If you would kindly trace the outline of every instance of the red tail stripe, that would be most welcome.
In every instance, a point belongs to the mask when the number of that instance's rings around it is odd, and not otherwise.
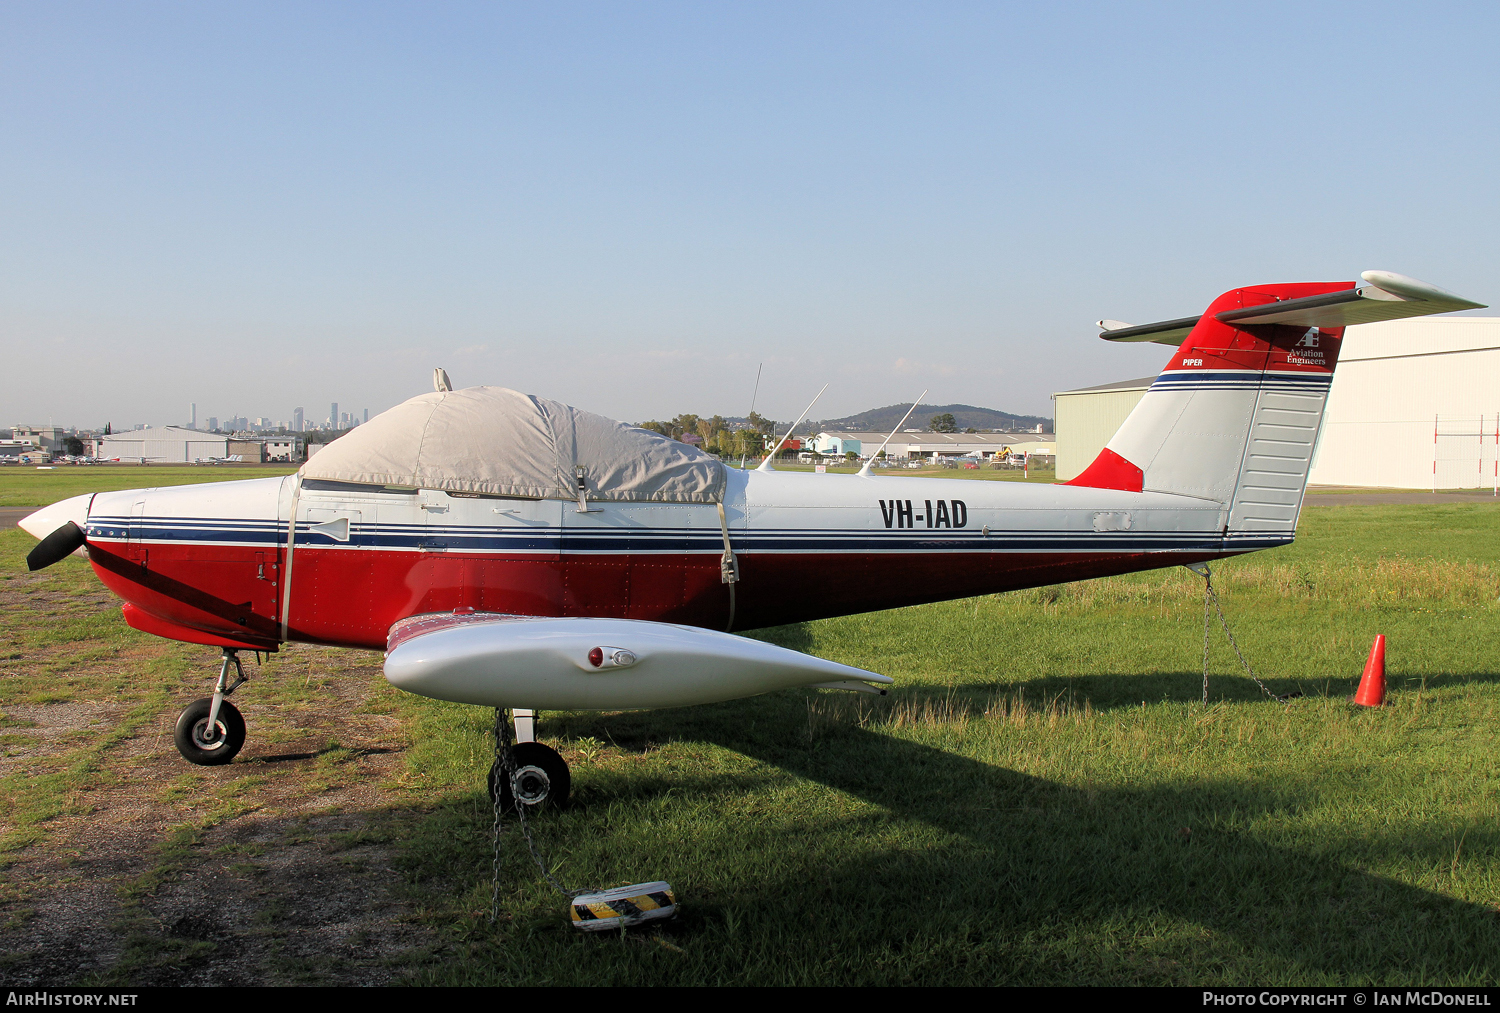
[[[1135,492],[1143,491],[1143,470],[1106,447],[1085,471],[1065,484],[1069,485]]]

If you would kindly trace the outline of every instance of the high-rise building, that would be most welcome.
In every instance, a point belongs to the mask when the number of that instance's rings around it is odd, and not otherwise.
[[[369,409],[365,408],[363,411],[363,422],[366,423],[369,421]]]
[[[207,426],[209,432],[218,431],[218,417],[209,417],[207,420]]]
[[[196,403],[191,403],[191,419],[188,429],[197,430],[197,420]]]
[[[328,419],[330,429],[337,429],[339,421],[338,402],[332,402]]]
[[[304,411],[303,407],[296,407],[294,410],[292,428],[294,432],[304,432]]]

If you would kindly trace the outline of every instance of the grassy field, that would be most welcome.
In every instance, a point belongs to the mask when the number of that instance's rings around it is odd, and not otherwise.
[[[487,747],[483,712],[408,700],[423,794],[444,800],[408,843],[405,870],[430,891],[433,914],[451,940],[452,956],[417,976],[431,982],[682,983],[1492,983],[1500,969],[1500,837],[1496,596],[1500,586],[1500,513],[1483,506],[1309,508],[1296,547],[1222,565],[1220,585],[1241,643],[1275,693],[1302,692],[1287,704],[1265,699],[1216,642],[1210,707],[1201,706],[1202,584],[1180,570],[768,630],[768,640],[895,675],[899,689],[880,702],[825,693],[789,693],[713,707],[620,716],[553,715],[542,725],[573,757],[578,808],[545,822],[539,836],[563,879],[582,886],[668,878],[685,898],[681,922],[661,932],[662,945],[580,938],[561,922],[562,905],[512,846],[506,868],[506,924],[496,932],[481,917],[488,894],[484,808],[477,785]],[[1375,633],[1389,636],[1393,692],[1388,708],[1356,711],[1346,702]]]
[[[1303,694],[1278,703],[1245,678],[1215,630],[1209,707],[1201,705],[1202,581],[1181,569],[767,630],[765,639],[895,676],[898,687],[883,700],[806,690],[715,706],[628,714],[543,714],[539,732],[573,763],[575,807],[536,821],[537,841],[564,882],[585,887],[668,878],[682,900],[681,918],[657,930],[587,938],[567,926],[565,901],[542,883],[513,830],[506,836],[499,926],[489,924],[489,808],[481,786],[489,753],[489,712],[395,694],[369,661],[347,678],[369,680],[365,708],[398,720],[399,760],[365,778],[384,795],[368,812],[369,833],[390,840],[388,874],[406,905],[380,923],[420,928],[422,944],[381,950],[380,973],[417,984],[1215,984],[1492,983],[1500,974],[1500,664],[1500,510],[1486,504],[1307,507],[1296,545],[1223,564],[1215,577],[1240,644],[1275,694]],[[153,708],[171,718],[185,678],[206,685],[204,654],[134,634],[94,603],[86,569],[71,559],[45,572],[51,582],[6,613],[8,667],[0,668],[0,705],[110,701],[121,715],[111,736],[92,736],[28,765],[24,742],[7,777],[8,918],[39,904],[22,873],[58,834],[48,828],[90,804],[79,780],[128,777],[129,742],[146,734]],[[251,746],[232,768],[269,781],[360,782],[336,749],[293,762],[267,764],[255,736],[331,703],[306,650],[294,649],[264,668],[238,701],[251,717]],[[227,835],[267,788],[184,768],[175,776],[205,792],[191,831],[163,829],[156,874],[136,873],[128,903],[143,911],[213,858],[215,820]],[[137,943],[97,979],[137,982],[240,944],[211,938],[192,951],[168,932],[135,928]],[[1389,637],[1390,705],[1356,710],[1347,701],[1375,633]],[[6,568],[32,543],[14,530],[0,535]],[[262,980],[288,981],[279,964],[267,963]]]
[[[290,474],[297,469],[291,465],[118,465],[58,466],[50,470],[39,470],[34,467],[12,466],[0,468],[0,507],[42,506],[84,493],[250,479]]]

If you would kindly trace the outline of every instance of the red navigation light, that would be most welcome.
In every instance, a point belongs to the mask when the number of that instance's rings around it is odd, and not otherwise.
[[[595,647],[588,653],[588,660],[593,666],[597,668],[602,666],[604,659],[604,653],[601,647]]]

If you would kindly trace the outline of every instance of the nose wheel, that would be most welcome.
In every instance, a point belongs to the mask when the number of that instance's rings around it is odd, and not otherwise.
[[[210,715],[213,702],[212,698],[203,698],[195,701],[182,711],[176,723],[174,742],[181,755],[190,762],[199,765],[219,765],[229,763],[242,747],[246,737],[246,726],[242,716],[236,707],[227,701],[220,701],[218,713],[210,725]]]
[[[181,755],[195,765],[220,765],[229,763],[243,746],[246,736],[245,722],[237,708],[225,698],[247,680],[236,650],[225,648],[213,697],[196,700],[182,711],[176,722],[174,742]],[[231,666],[234,671],[234,679],[229,678]]]
[[[498,787],[502,811],[511,811],[518,800],[532,812],[544,807],[566,808],[571,788],[571,777],[567,763],[556,751],[541,743],[532,741],[516,743],[511,749],[513,776],[507,781],[499,764],[492,765],[489,777],[489,793],[493,801]]]

